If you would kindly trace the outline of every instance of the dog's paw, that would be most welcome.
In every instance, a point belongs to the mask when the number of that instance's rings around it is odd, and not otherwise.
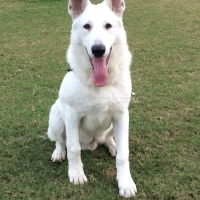
[[[105,145],[108,149],[112,157],[115,157],[116,155],[116,145],[114,140],[113,137],[109,138],[105,143]]]
[[[112,157],[115,157],[116,155],[116,148],[111,146],[110,148],[109,146],[109,151]]]
[[[66,150],[64,149],[60,149],[56,148],[53,153],[51,159],[53,162],[61,162],[66,159]]]
[[[75,185],[82,185],[86,183],[87,183],[88,180],[87,179],[86,175],[84,173],[83,169],[79,170],[75,169],[71,170],[73,169],[69,169],[69,176],[70,182],[74,184]]]
[[[127,176],[123,177],[122,179],[122,177],[118,179],[118,183],[119,191],[120,196],[122,196],[126,198],[130,198],[134,196],[135,196],[135,195],[137,191],[136,185],[135,184],[131,177],[126,177]]]

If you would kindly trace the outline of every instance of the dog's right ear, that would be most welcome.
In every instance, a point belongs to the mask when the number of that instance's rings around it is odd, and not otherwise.
[[[88,0],[69,0],[68,7],[68,12],[71,16],[73,20],[79,16],[90,3],[90,1]]]
[[[124,0],[104,0],[104,1],[111,9],[118,17],[122,18],[123,13],[125,9],[125,4]]]

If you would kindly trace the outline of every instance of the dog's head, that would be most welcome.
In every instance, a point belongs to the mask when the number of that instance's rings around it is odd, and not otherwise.
[[[107,68],[110,56],[111,55],[113,46],[118,43],[120,31],[121,31],[123,26],[122,21],[122,16],[125,9],[125,5],[124,0],[104,0],[101,4],[95,5],[91,4],[89,0],[69,0],[68,11],[71,16],[73,21],[72,32],[73,42],[84,47],[89,59],[88,60],[90,61],[93,74],[92,76],[94,84],[98,87],[105,86],[108,76],[108,70]]]

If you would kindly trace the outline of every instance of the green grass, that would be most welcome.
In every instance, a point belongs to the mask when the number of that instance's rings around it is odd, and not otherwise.
[[[111,158],[106,149],[102,147],[93,152],[82,152],[82,158],[86,174],[89,180],[87,185],[79,187],[70,185],[67,174],[67,161],[60,164],[50,162],[50,157],[55,145],[47,139],[46,134],[49,110],[57,97],[60,84],[68,68],[65,59],[65,54],[69,41],[71,25],[71,20],[67,13],[67,1],[63,0],[58,1],[48,0],[0,0],[0,7],[0,145],[0,199],[37,199],[52,200],[56,199],[109,200],[123,199],[118,196],[118,190],[115,178],[115,159]],[[200,45],[200,0],[126,0],[127,8],[124,17],[124,24],[127,31],[129,45],[134,57],[131,69],[132,76],[133,90],[137,95],[140,103],[130,105],[130,157],[131,171],[138,188],[136,200],[187,200],[200,198]]]

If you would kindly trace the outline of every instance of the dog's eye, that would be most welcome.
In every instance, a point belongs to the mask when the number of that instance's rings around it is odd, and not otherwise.
[[[92,29],[91,28],[90,24],[85,24],[83,27],[88,30]]]
[[[112,27],[112,25],[108,23],[105,25],[106,30],[107,29],[113,28]]]

